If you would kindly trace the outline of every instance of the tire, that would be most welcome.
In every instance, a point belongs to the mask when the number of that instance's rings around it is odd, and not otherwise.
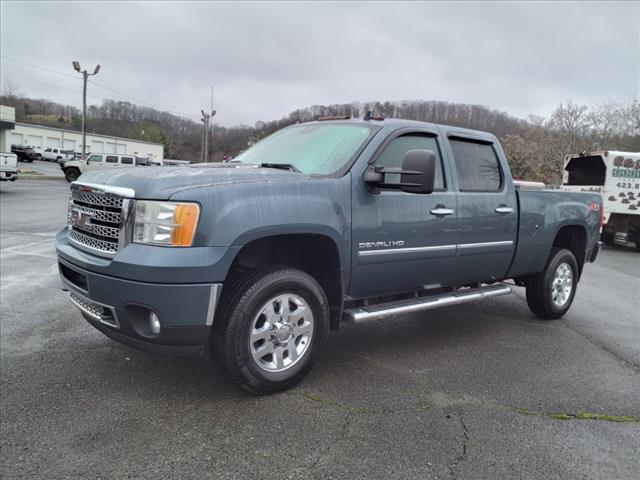
[[[640,234],[637,235],[635,242],[636,249],[640,252]]]
[[[226,288],[230,295],[223,297],[219,313],[221,322],[212,335],[212,355],[220,361],[227,375],[242,388],[256,395],[262,395],[287,390],[303,379],[311,369],[326,339],[329,328],[329,309],[325,293],[314,278],[302,271],[282,266],[268,266],[251,271]],[[290,300],[283,309],[283,299]]]
[[[70,183],[76,180],[77,180],[80,175],[79,169],[75,168],[69,168],[64,171],[66,181]]]
[[[575,257],[571,251],[567,249],[553,248],[543,271],[529,278],[526,287],[527,304],[532,312],[541,319],[549,320],[561,318],[569,309],[573,301],[576,292],[578,280],[578,265]]]
[[[37,154],[36,157],[36,159],[40,161],[42,160],[42,156],[41,154]]]

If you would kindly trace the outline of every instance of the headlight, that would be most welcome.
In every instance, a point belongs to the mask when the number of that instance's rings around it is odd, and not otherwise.
[[[136,200],[133,234],[133,242],[166,246],[187,247],[192,245],[199,215],[199,205],[192,203],[180,203]]]

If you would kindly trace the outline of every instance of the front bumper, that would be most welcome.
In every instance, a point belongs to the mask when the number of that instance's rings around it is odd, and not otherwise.
[[[70,262],[58,255],[58,263],[61,280],[65,289],[69,291],[72,301],[81,311],[86,320],[98,330],[113,339],[142,350],[177,355],[200,355],[204,353],[210,334],[215,312],[222,288],[222,283],[198,284],[160,284],[128,280],[95,273],[84,269]],[[161,328],[159,334],[153,334],[149,328],[149,316],[151,312],[155,313],[160,321]]]

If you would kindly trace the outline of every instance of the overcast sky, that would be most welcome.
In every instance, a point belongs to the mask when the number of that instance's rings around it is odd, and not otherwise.
[[[509,3],[501,2],[446,3],[278,3],[100,2],[13,2],[1,0],[1,27],[2,82],[9,78],[27,95],[80,106],[82,85],[70,62],[77,60],[88,69],[100,62],[102,69],[94,80],[120,94],[91,84],[89,103],[100,103],[102,98],[136,99],[156,107],[198,117],[200,109],[209,106],[211,85],[215,86],[216,121],[225,126],[279,118],[302,106],[356,101],[417,99],[477,103],[522,117],[532,114],[547,115],[557,103],[568,99],[589,104],[610,100],[630,100],[640,95],[640,2]]]

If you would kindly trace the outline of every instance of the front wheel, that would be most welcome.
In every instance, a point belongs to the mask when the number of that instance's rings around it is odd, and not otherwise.
[[[65,170],[65,177],[66,181],[70,183],[76,180],[77,180],[80,175],[80,171],[76,168],[69,168]]]
[[[577,262],[573,253],[567,249],[554,248],[551,253],[543,271],[529,278],[526,284],[526,296],[528,305],[531,311],[541,319],[559,319],[569,310],[575,295],[579,274]]]
[[[221,323],[213,334],[212,354],[220,360],[229,377],[246,390],[255,394],[265,394],[285,390],[297,384],[310,370],[327,336],[329,327],[329,314],[328,303],[323,290],[314,278],[302,271],[291,268],[269,266],[249,273],[229,287],[229,295],[223,299],[219,313]]]

